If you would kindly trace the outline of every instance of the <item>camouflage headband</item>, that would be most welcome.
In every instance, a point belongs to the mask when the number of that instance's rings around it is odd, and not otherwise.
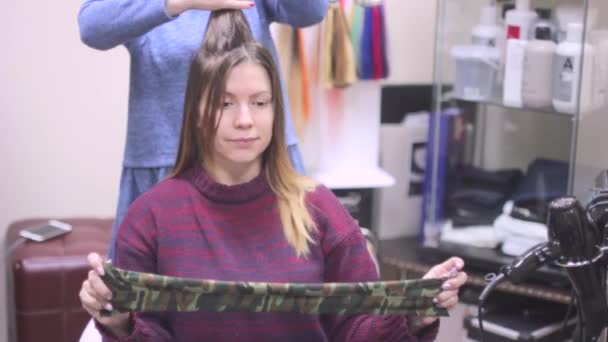
[[[116,268],[106,261],[104,265],[105,275],[101,277],[113,294],[111,303],[114,309],[120,312],[135,311],[159,312],[166,311],[210,311],[215,312],[230,311],[253,312],[286,312],[312,314],[374,314],[378,315],[397,314],[432,316],[448,316],[447,309],[436,307],[432,300],[441,290],[441,285],[446,279],[429,279],[377,282],[307,284],[299,283],[282,283],[240,282],[188,279],[129,271]],[[102,315],[110,315],[110,312],[102,311]]]

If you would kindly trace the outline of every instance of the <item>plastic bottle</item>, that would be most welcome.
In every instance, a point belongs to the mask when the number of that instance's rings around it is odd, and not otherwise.
[[[505,40],[504,35],[504,30],[502,26],[498,24],[497,19],[498,10],[493,0],[489,0],[488,4],[482,8],[479,24],[474,27],[472,31],[471,40],[473,45],[485,47],[491,49],[495,49],[498,54],[498,59],[494,60],[495,51],[491,51],[492,55],[492,65],[495,65],[497,69],[493,77],[494,80],[492,85],[490,86],[491,92],[490,96],[495,96],[494,92],[498,89],[501,82],[498,80],[502,78],[500,74],[503,69],[503,64],[504,44]]]
[[[499,19],[498,26],[500,27],[501,31],[501,35],[499,40],[498,41],[498,47],[500,51],[501,51],[503,55],[501,58],[504,62],[504,52],[506,44],[507,37],[506,36],[506,13],[511,10],[515,9],[515,5],[511,3],[506,3],[501,6],[501,15]]]
[[[539,27],[548,27],[551,32],[551,40],[557,43],[557,30],[558,32],[557,26],[552,17],[552,10],[549,8],[537,8],[536,11],[538,16],[536,20],[533,21],[530,30],[528,37],[531,40],[535,39],[536,33],[536,29]]]
[[[524,68],[522,92],[523,106],[531,108],[550,108],[552,105],[552,94],[553,62],[556,46],[552,39],[552,32],[550,27],[541,25],[536,27],[534,39],[526,45],[524,61]]]
[[[494,47],[474,45],[464,45],[460,46],[454,46],[451,50],[451,54],[455,64],[454,87],[454,93],[457,98],[473,101],[483,101],[490,100],[494,94],[496,82],[495,78],[498,72],[499,66],[499,55],[498,50]]]
[[[592,90],[594,49],[589,43],[582,43],[583,27],[582,23],[569,23],[567,32],[566,39],[557,46],[556,50],[553,74],[553,106],[558,112],[574,114],[579,110],[583,112],[588,109],[591,104],[593,99]],[[579,102],[579,88],[582,86],[580,93],[581,97]],[[583,76],[581,81],[581,70]]]
[[[497,47],[499,39],[503,32],[500,26],[497,25],[497,8],[491,4],[482,8],[482,11],[479,24],[474,27],[472,31],[472,43],[475,45]]]
[[[531,24],[537,17],[537,12],[530,10],[530,0],[516,0],[516,4],[515,9],[507,11],[505,19],[506,27],[506,39],[520,39],[527,40]]]
[[[511,10],[515,9],[515,5],[511,3],[504,3],[501,8],[501,20],[500,24],[505,27],[506,27],[506,13]]]
[[[537,16],[536,12],[530,10],[530,0],[517,0],[515,9],[507,11],[505,19],[506,27],[505,61],[504,66],[503,98],[502,101],[504,105],[519,108],[523,107],[522,93],[523,77],[523,69],[525,49],[527,42],[529,28]]]
[[[558,38],[557,42],[563,42],[566,38],[569,23],[582,23],[584,18],[584,13],[583,4],[571,1],[572,2],[563,2],[558,4],[555,9],[555,15],[558,25],[558,30],[557,34]]]
[[[506,25],[505,20],[507,12],[515,8],[515,5],[511,3],[504,3],[501,8],[501,14],[499,24],[501,30],[501,34],[499,38],[497,43],[497,47],[500,53],[500,59],[499,63],[500,67],[499,69],[499,73],[496,78],[497,82],[497,88],[502,88],[504,77],[505,50],[506,48],[506,31],[505,29]]]

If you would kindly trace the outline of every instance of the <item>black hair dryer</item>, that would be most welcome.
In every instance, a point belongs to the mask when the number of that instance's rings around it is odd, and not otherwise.
[[[540,245],[518,258],[513,263],[502,268],[500,273],[487,285],[480,297],[481,304],[499,282],[506,279],[516,282],[520,281],[542,265],[552,262],[565,269],[575,293],[580,320],[573,338],[575,342],[597,342],[608,322],[608,305],[606,293],[606,271],[608,264],[605,254],[608,254],[608,171],[604,171],[596,178],[596,186],[591,193],[591,199],[585,209],[575,197],[562,197],[550,202],[547,221],[548,233],[548,242]]]
[[[575,339],[581,342],[596,341],[604,328],[608,319],[608,307],[606,297],[606,264],[603,259],[604,236],[602,231],[596,222],[592,221],[591,217],[576,199],[571,197],[558,198],[550,204],[548,220],[549,238],[557,247],[559,257],[554,262],[565,269],[576,294],[578,309],[581,315],[581,320],[578,327],[581,331],[575,334]]]

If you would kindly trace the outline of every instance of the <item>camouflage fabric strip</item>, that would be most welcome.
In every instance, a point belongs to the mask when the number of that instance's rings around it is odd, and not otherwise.
[[[211,311],[218,312],[227,311],[262,312],[292,312],[310,314],[400,314],[434,316],[448,316],[447,310],[435,306],[432,300],[441,290],[441,285],[446,279],[433,279],[379,282],[303,284],[294,283],[229,282],[225,281],[188,279],[135,272],[112,267],[109,263],[104,263],[105,274],[102,278],[113,294],[112,305],[117,311]]]

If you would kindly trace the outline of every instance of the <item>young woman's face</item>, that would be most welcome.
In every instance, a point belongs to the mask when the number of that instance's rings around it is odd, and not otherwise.
[[[217,115],[219,121],[218,128],[214,142],[214,162],[227,166],[234,165],[244,166],[261,162],[262,154],[271,142],[274,115],[271,82],[264,68],[257,64],[249,62],[245,62],[235,66],[228,75],[225,96],[223,103],[222,113]]]

